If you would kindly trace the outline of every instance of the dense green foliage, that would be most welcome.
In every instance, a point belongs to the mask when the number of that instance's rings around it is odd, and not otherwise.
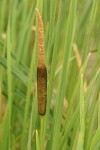
[[[90,0],[86,1],[82,0],[44,0],[42,1],[38,0],[31,1],[33,0],[0,0],[0,150],[43,150],[44,148],[47,150],[100,150],[100,74],[100,7],[100,0]],[[48,71],[48,86],[47,105],[46,114],[44,117],[40,117],[38,113],[38,106],[36,82],[36,77],[38,58],[38,27],[36,17],[36,7],[40,10],[44,25],[45,61]]]

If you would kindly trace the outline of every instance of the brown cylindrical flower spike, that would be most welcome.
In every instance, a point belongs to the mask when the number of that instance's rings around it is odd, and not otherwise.
[[[43,116],[44,115],[45,115],[46,110],[47,94],[47,70],[44,60],[44,28],[42,19],[38,9],[36,9],[36,14],[38,21],[38,42],[39,54],[39,58],[37,70],[37,87],[38,103],[38,110],[39,114]]]

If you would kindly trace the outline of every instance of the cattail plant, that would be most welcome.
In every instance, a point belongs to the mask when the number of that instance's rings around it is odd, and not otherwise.
[[[42,19],[38,9],[36,9],[36,14],[38,22],[38,44],[39,54],[39,58],[37,70],[37,86],[38,102],[38,111],[41,116],[45,115],[46,109],[47,93],[47,70],[44,59],[44,28]]]
[[[88,1],[80,0],[37,0],[24,0],[18,1],[10,0],[9,5],[7,0],[0,0],[0,150],[11,150],[15,149],[22,150],[68,150],[100,150],[100,18],[100,4],[100,0],[92,0]],[[35,85],[36,73],[37,75],[37,91]],[[50,66],[49,77],[47,73],[49,65]],[[44,22],[46,26],[42,26]],[[47,87],[47,79],[49,83]],[[37,97],[38,99],[38,107],[37,104]],[[45,56],[45,49],[47,58]],[[38,57],[38,64],[37,61],[37,55]],[[43,43],[45,38],[45,44]],[[52,61],[49,61],[50,57]]]

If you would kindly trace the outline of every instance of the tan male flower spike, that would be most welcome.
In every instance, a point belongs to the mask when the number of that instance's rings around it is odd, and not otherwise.
[[[38,102],[38,110],[39,114],[43,116],[43,114],[44,116],[46,111],[47,95],[47,70],[44,60],[44,28],[42,19],[38,9],[36,9],[36,14],[38,22],[38,44],[39,54],[39,58],[37,70],[37,86]]]

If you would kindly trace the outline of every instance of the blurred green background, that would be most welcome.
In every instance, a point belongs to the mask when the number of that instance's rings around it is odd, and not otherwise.
[[[100,148],[99,133],[98,121],[100,117],[100,113],[97,113],[100,107],[99,101],[100,97],[99,90],[100,92],[100,75],[99,71],[100,65],[100,0],[70,0],[72,1],[64,0],[15,0],[0,0],[0,150],[17,149],[39,150],[39,139],[41,127],[40,122],[40,117],[38,113],[37,103],[36,80],[36,71],[38,60],[38,28],[35,9],[38,8],[40,11],[44,25],[45,60],[48,72],[48,84],[47,113],[44,119],[43,139],[42,143],[47,150],[70,149],[81,149],[85,150],[90,149],[97,150]],[[79,124],[84,125],[82,132],[83,133],[82,143],[79,141],[80,137],[78,138]],[[78,105],[82,98],[84,101],[85,109],[81,110],[81,106]],[[80,123],[79,118],[82,114],[85,115],[85,119]],[[67,62],[65,67],[63,62]],[[37,139],[35,132],[37,129]],[[97,136],[96,140],[92,138]],[[57,116],[59,116],[57,121]],[[82,87],[84,91],[83,93]]]

